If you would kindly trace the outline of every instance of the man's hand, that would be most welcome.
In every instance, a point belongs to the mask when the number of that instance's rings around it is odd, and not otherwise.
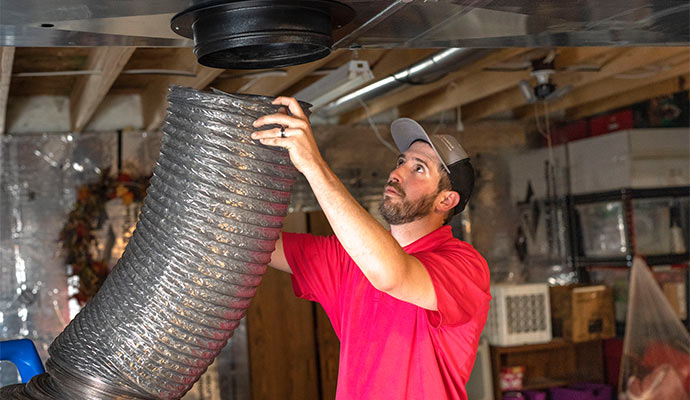
[[[251,137],[265,145],[282,147],[288,149],[293,165],[301,172],[306,175],[312,170],[324,164],[313,135],[309,121],[296,99],[288,97],[277,97],[272,104],[287,106],[291,115],[279,113],[264,116],[259,118],[252,125],[258,128],[265,125],[273,124],[282,126],[284,128],[276,128],[254,132]]]

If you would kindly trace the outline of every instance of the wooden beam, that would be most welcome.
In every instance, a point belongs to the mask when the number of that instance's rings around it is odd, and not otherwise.
[[[672,78],[687,74],[690,70],[690,63],[686,54],[680,54],[680,58],[676,57],[670,62],[663,62],[669,69],[650,76],[645,76],[638,79],[617,79],[613,77],[609,79],[594,82],[584,86],[579,87],[568,93],[561,100],[548,104],[548,113],[561,110],[572,108],[604,98],[610,97],[658,82],[667,81]],[[515,116],[523,119],[528,118],[533,118],[535,109],[536,109],[540,116],[543,115],[543,107],[535,108],[530,107],[524,109],[529,111]]]
[[[420,120],[432,115],[448,110],[454,109],[459,106],[502,91],[514,86],[518,80],[529,78],[529,71],[512,71],[508,72],[490,71],[483,71],[457,83],[452,84],[435,92],[428,94],[398,107],[399,116]]]
[[[10,84],[15,51],[15,47],[0,47],[0,135],[5,134],[6,117],[6,113],[9,94]]]
[[[72,132],[81,132],[91,119],[123,68],[130,58],[134,51],[135,47],[98,47],[91,50],[84,70],[100,71],[100,74],[86,75],[79,77],[76,81],[70,99],[70,113]]]
[[[577,89],[592,83],[599,83],[602,87],[610,82],[612,82],[617,74],[633,71],[642,67],[653,66],[658,64],[678,66],[683,65],[688,71],[687,58],[689,53],[686,48],[639,48],[627,50],[619,57],[604,66],[598,73],[579,73],[569,77],[561,77],[558,81],[554,78],[557,86],[572,85]],[[549,104],[549,111],[555,111],[575,106],[578,99],[586,102],[586,94],[570,96],[574,93],[569,93],[560,101]],[[533,105],[524,105],[514,111],[514,117],[519,118],[530,117],[534,115],[534,109],[538,108]],[[665,79],[682,74],[682,71],[673,75],[665,75]],[[619,88],[625,84],[619,84]],[[594,92],[590,90],[586,93]]]
[[[407,65],[412,64],[434,53],[438,52],[438,49],[358,49],[356,55],[353,50],[349,55],[345,53],[346,57],[341,58],[324,66],[324,68],[335,68],[352,59],[365,60],[369,63],[373,77],[372,81],[379,80],[400,70],[401,65]],[[313,76],[309,76],[293,85],[284,92],[288,95],[293,95],[298,92],[321,79],[321,77]],[[357,87],[351,89],[352,92],[371,83],[371,81],[364,83]],[[317,71],[312,71],[312,75]]]
[[[485,104],[478,112],[485,113],[488,108],[492,114],[506,110],[501,107],[509,106],[513,102],[524,103],[524,98],[517,86],[519,81],[523,79],[530,79],[530,70],[511,72],[502,72],[486,71],[474,75],[469,79],[462,82],[456,82],[456,88],[452,91],[431,93],[399,108],[400,115],[418,119],[422,119],[440,112],[468,104],[498,93],[500,97],[496,103]],[[560,63],[561,67],[581,63],[602,56],[603,50],[599,48],[565,48],[556,55],[573,64]],[[472,110],[468,113],[463,107],[462,112],[464,121],[474,120]],[[494,74],[505,74],[504,78]]]
[[[154,131],[160,128],[165,118],[167,109],[167,96],[170,85],[178,85],[190,87],[200,90],[206,87],[221,74],[225,70],[206,67],[196,63],[196,58],[190,49],[180,49],[180,53],[178,57],[178,63],[176,68],[184,69],[194,65],[196,69],[194,77],[159,77],[153,80],[141,95],[143,119],[145,128],[150,131]]]
[[[180,77],[169,80],[160,80],[153,82],[142,96],[142,107],[144,111],[144,122],[147,130],[157,130],[162,124],[166,115],[168,86],[172,84],[176,84],[195,88],[200,90],[210,85],[224,91],[231,92],[238,92],[242,86],[246,87],[240,92],[250,94],[259,94],[267,96],[276,96],[289,87],[323,65],[345,54],[346,50],[336,50],[328,56],[314,62],[287,68],[287,76],[263,76],[259,75],[255,78],[237,78],[240,80],[225,80],[214,82],[224,70],[210,68],[198,65],[196,78]]]
[[[284,68],[280,68],[287,73],[283,75],[270,75],[262,76],[260,72],[269,72],[272,70],[262,70],[254,77],[248,79],[244,76],[238,80],[231,80],[225,79],[219,82],[214,82],[212,86],[227,92],[236,92],[250,94],[257,94],[265,96],[277,96],[281,95],[291,86],[295,84],[313,72],[330,62],[340,57],[346,56],[349,50],[343,49],[338,49],[322,59],[305,64]]]
[[[360,50],[345,52],[339,57],[321,67],[325,69],[333,70],[341,66],[351,60],[360,60],[367,61],[371,69],[373,74],[375,74],[374,67],[384,55],[388,54],[393,50],[385,49],[358,49]],[[282,95],[292,96],[312,84],[323,78],[323,75],[317,76],[316,72],[320,70],[314,70],[310,74],[283,91]]]
[[[382,79],[397,72],[405,66],[408,66],[420,61],[438,52],[438,49],[391,49],[386,52],[377,62],[373,64],[371,70],[374,76],[374,81]],[[369,82],[362,85],[362,86],[369,85]]]
[[[616,74],[628,71],[684,53],[688,54],[686,49],[677,47],[665,47],[663,48],[637,48],[623,49],[609,48],[609,53],[601,53],[600,50],[587,52],[589,48],[573,49],[567,49],[558,56],[566,59],[574,65],[586,62],[590,59],[589,55],[595,55],[596,63],[602,62],[601,70],[597,72],[561,72],[554,74],[553,81],[558,86],[572,85],[576,87],[610,77]],[[525,100],[515,81],[516,86],[494,96],[464,105],[462,109],[463,120],[470,121],[479,119],[524,106]],[[517,114],[524,115],[529,114],[530,110],[517,110]],[[583,57],[579,60],[576,56]],[[564,62],[561,66],[567,66]]]
[[[372,116],[389,109],[393,108],[441,88],[445,88],[452,82],[467,77],[475,73],[491,73],[489,72],[478,72],[487,67],[526,52],[528,49],[516,48],[518,49],[504,49],[493,51],[487,56],[459,70],[449,74],[435,82],[424,85],[413,85],[387,95],[382,96],[371,101],[367,104],[370,115]],[[358,122],[368,117],[366,112],[362,107],[342,115],[339,119],[339,124],[349,124]],[[398,69],[399,70],[405,67],[401,64]]]
[[[560,48],[555,60],[555,64],[557,68],[562,68],[572,66],[578,66],[584,64],[600,65],[608,58],[615,56],[616,52],[612,47],[569,47],[567,48]]]
[[[685,75],[668,79],[664,81],[640,87],[633,90],[624,92],[567,110],[566,115],[566,119],[578,119],[627,106],[652,98],[671,94],[688,89],[688,83],[690,80],[690,73]]]

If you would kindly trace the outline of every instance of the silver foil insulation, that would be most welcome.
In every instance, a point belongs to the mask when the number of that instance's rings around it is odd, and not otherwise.
[[[269,97],[200,92],[189,88],[171,87],[169,105],[160,154],[135,232],[122,257],[98,293],[50,345],[46,373],[33,378],[27,385],[13,385],[0,389],[1,399],[178,399],[190,389],[229,340],[247,309],[269,261],[288,209],[291,190],[297,174],[285,150],[264,146],[251,139],[252,123],[257,117],[279,111]]]

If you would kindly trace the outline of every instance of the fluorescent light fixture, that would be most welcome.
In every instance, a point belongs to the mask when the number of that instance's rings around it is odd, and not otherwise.
[[[352,90],[373,79],[374,76],[370,69],[367,61],[361,60],[352,60],[336,69],[321,79],[294,95],[298,100],[304,101],[313,104],[311,110],[315,111],[336,99],[348,93]]]

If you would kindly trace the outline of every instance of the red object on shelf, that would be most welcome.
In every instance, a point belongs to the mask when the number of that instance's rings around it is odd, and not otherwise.
[[[620,367],[622,358],[623,344],[623,340],[619,338],[611,338],[603,341],[604,356],[605,364],[606,383],[612,386],[617,390],[619,379]]]
[[[591,118],[589,124],[589,132],[590,136],[595,136],[611,132],[629,129],[633,129],[633,113],[631,109],[628,109],[618,112],[597,117]]]
[[[500,385],[501,389],[505,391],[512,390],[518,390],[522,389],[525,370],[525,366],[514,366],[510,367],[505,367],[501,368],[500,377]]]
[[[555,146],[561,144],[585,138],[589,136],[589,128],[587,120],[579,120],[568,124],[557,127],[551,131],[551,144]],[[543,143],[545,147],[548,144],[545,138],[543,136]]]

